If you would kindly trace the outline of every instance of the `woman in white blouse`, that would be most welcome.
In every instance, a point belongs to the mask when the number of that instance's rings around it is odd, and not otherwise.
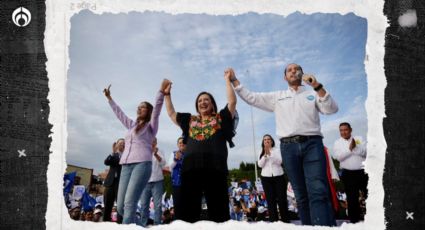
[[[261,180],[266,197],[266,199],[270,216],[269,220],[273,222],[275,221],[279,221],[279,215],[277,211],[277,206],[279,206],[280,219],[281,221],[289,223],[288,213],[287,196],[287,181],[284,176],[284,173],[282,165],[282,159],[280,151],[278,148],[275,148],[275,143],[271,135],[267,134],[263,136],[262,145],[262,150],[259,157],[258,164],[262,169],[261,174]]]

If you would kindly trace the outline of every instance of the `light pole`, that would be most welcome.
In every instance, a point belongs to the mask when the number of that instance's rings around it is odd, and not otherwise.
[[[255,172],[255,181],[259,180],[258,179],[257,166],[256,162],[257,160],[256,153],[255,142],[256,144],[255,135],[254,124],[253,111],[252,106],[250,106],[251,114],[252,131],[253,145],[254,162]]]

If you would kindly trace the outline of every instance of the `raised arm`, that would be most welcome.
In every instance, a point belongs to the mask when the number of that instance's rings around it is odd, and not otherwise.
[[[130,130],[133,125],[133,120],[128,117],[115,102],[112,98],[111,95],[110,89],[111,85],[109,85],[107,89],[106,87],[103,91],[108,100],[109,104],[111,107],[111,108],[117,117],[126,128]]]
[[[318,96],[316,102],[317,107],[320,112],[324,114],[332,114],[337,112],[338,108],[337,104],[333,99],[329,93],[324,88],[322,84],[318,82],[314,76],[310,74],[304,74],[303,76],[303,80],[306,84],[311,86],[317,93]]]
[[[237,100],[236,97],[235,93],[233,89],[231,81],[235,79],[236,79],[234,71],[232,68],[227,68],[224,73],[224,77],[226,82],[226,91],[228,103],[228,108],[233,118],[235,113]]]
[[[275,103],[276,99],[276,94],[275,92],[263,93],[258,93],[252,92],[247,89],[241,85],[240,81],[234,76],[231,78],[231,82],[234,88],[234,90],[239,96],[244,101],[248,104],[254,106],[258,108],[266,111],[273,112],[274,110]]]
[[[170,118],[173,122],[174,123],[179,126],[179,125],[177,122],[176,117],[177,113],[175,111],[171,98],[171,88],[172,82],[170,81],[169,80],[166,89],[165,87],[164,93],[165,97],[165,101],[167,112]]]
[[[159,91],[157,94],[155,101],[155,105],[152,112],[152,118],[150,122],[150,125],[155,136],[157,132],[159,125],[159,116],[162,109],[163,101],[164,101],[165,89],[168,83],[167,84],[168,80],[166,79],[165,78],[161,84]]]

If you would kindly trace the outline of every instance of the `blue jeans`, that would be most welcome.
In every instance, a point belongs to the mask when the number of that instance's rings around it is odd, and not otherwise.
[[[284,168],[294,191],[298,208],[299,216],[303,225],[316,225],[335,226],[336,224],[334,216],[334,212],[332,208],[330,190],[326,170],[326,159],[323,146],[322,137],[318,136],[301,143],[283,143],[282,141],[280,146]]]
[[[127,164],[122,165],[122,167],[119,184],[117,200],[117,210],[119,214],[123,216],[123,224],[127,224],[136,223],[136,215],[137,203],[141,195],[143,190],[147,183],[150,177],[152,169],[152,162],[146,160],[146,162]]]
[[[143,192],[140,199],[141,199],[141,211],[142,209],[141,225],[145,227],[147,224],[149,216],[149,209],[151,197],[153,197],[154,209],[154,225],[158,225],[161,224],[162,214],[162,196],[164,192],[164,187],[163,180],[159,181],[153,182],[149,182],[143,191]]]

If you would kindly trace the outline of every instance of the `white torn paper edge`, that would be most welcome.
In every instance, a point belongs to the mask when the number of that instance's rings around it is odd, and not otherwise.
[[[251,0],[248,5],[246,0],[221,1],[211,0],[198,1],[194,0],[155,1],[149,0],[134,1],[130,0],[112,1],[99,0],[95,1],[62,1],[46,0],[46,27],[44,44],[47,57],[47,69],[49,81],[49,91],[50,111],[49,122],[53,124],[51,150],[47,174],[48,188],[48,199],[46,217],[46,229],[89,229],[93,230],[118,229],[141,229],[138,225],[119,225],[112,223],[96,223],[77,221],[72,221],[69,216],[63,198],[63,175],[66,169],[65,154],[67,148],[66,87],[66,77],[69,64],[68,49],[70,38],[70,17],[81,10],[88,9],[98,14],[107,12],[112,13],[127,13],[131,11],[159,11],[173,14],[188,13],[204,13],[214,15],[236,15],[251,12],[276,14],[286,16],[297,11],[307,14],[318,13],[335,13],[346,14],[352,12],[358,16],[366,18],[368,22],[365,65],[368,84],[368,97],[366,101],[366,109],[368,117],[368,153],[365,168],[369,176],[369,196],[367,200],[367,212],[364,222],[355,224],[342,224],[341,229],[385,229],[385,223],[383,203],[384,199],[383,180],[383,174],[385,159],[386,145],[383,133],[383,119],[385,115],[384,92],[386,85],[384,70],[384,54],[385,30],[388,25],[386,18],[383,14],[383,1],[336,0],[297,0],[291,1],[271,0],[267,1],[259,0]],[[262,222],[254,224],[243,222],[230,221],[224,224],[203,221],[193,224],[176,221],[169,225],[163,225],[152,227],[152,229],[257,229],[261,228],[276,229],[332,229],[328,227],[308,226],[296,226],[292,224],[278,223],[266,223]]]

